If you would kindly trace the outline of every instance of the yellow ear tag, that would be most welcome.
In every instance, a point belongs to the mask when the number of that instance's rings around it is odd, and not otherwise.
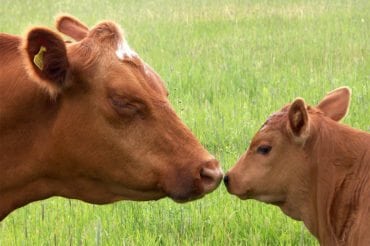
[[[44,54],[47,50],[46,47],[42,46],[41,46],[39,51],[34,57],[33,61],[36,66],[41,70],[43,70],[44,65],[43,62],[43,58]]]

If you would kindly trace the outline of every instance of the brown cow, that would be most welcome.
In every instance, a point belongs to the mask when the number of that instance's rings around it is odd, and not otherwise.
[[[338,122],[346,115],[350,101],[350,89],[343,87],[329,93],[316,107],[306,106],[303,99],[298,98],[291,104],[271,116],[253,138],[249,148],[236,164],[228,173],[224,180],[229,192],[243,199],[254,199],[280,207],[283,212],[294,219],[302,220],[309,230],[319,241],[323,245],[370,245],[370,134],[362,131],[351,128]]]
[[[77,42],[66,44],[60,35],[46,28],[38,27],[29,30],[25,38],[0,33],[0,221],[12,211],[33,201],[55,196],[79,199],[90,203],[103,204],[125,199],[130,200],[155,200],[168,196],[177,201],[181,202],[199,198],[215,189],[222,179],[222,172],[217,161],[201,145],[176,114],[168,101],[167,92],[160,77],[129,48],[119,27],[110,21],[102,22],[90,30],[76,19],[68,16],[62,16],[57,21],[57,26],[60,31],[74,38]]]

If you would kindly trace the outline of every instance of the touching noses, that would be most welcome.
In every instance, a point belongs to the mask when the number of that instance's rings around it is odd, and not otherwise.
[[[212,191],[216,189],[220,183],[223,177],[223,173],[221,169],[217,160],[213,159],[208,161],[203,164],[200,170],[200,174],[202,185],[203,183],[204,191],[207,193]]]
[[[228,187],[229,183],[229,175],[225,175],[225,176],[223,180],[226,187]]]

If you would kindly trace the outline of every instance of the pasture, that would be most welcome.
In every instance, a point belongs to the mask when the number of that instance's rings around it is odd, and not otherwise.
[[[314,104],[328,91],[344,85],[351,87],[353,93],[350,111],[344,122],[356,128],[370,132],[370,2],[366,0],[353,1],[345,0],[327,1],[275,0],[271,1],[241,0],[187,0],[181,1],[159,0],[100,1],[0,0],[0,32],[23,34],[28,27],[38,25],[53,27],[55,14],[68,12],[91,26],[102,20],[109,19],[121,24],[132,48],[166,80],[170,99],[177,112],[209,151],[218,158],[226,172],[246,149],[251,138],[268,116],[298,96],[304,97],[307,103]],[[120,202],[110,205],[99,206],[61,198],[53,198],[32,204],[17,210],[0,223],[0,246],[15,245],[317,245],[316,241],[301,223],[288,219],[278,208],[253,201],[242,201],[228,194],[222,184],[217,190],[204,198],[187,204],[178,204],[168,199],[152,202]]]

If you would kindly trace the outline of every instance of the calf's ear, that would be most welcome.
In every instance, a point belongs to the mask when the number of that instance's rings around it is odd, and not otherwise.
[[[65,43],[59,35],[50,30],[45,28],[38,27],[32,29],[28,32],[23,44],[24,63],[30,76],[44,88],[48,91],[51,96],[54,97],[63,89],[69,66]]]
[[[348,87],[341,87],[339,88],[334,90],[330,92],[321,100],[317,106],[317,108],[321,110],[328,117],[336,121],[339,121],[345,117],[348,112],[350,103],[351,91]]]
[[[300,98],[297,98],[291,105],[289,109],[288,116],[288,126],[287,126],[289,131],[298,142],[304,142],[308,136],[309,134],[309,119],[308,114],[304,100]]]
[[[76,18],[68,15],[61,15],[56,18],[56,26],[58,30],[59,31],[64,34],[72,38],[77,41],[81,40],[87,36],[89,31],[88,27]]]

